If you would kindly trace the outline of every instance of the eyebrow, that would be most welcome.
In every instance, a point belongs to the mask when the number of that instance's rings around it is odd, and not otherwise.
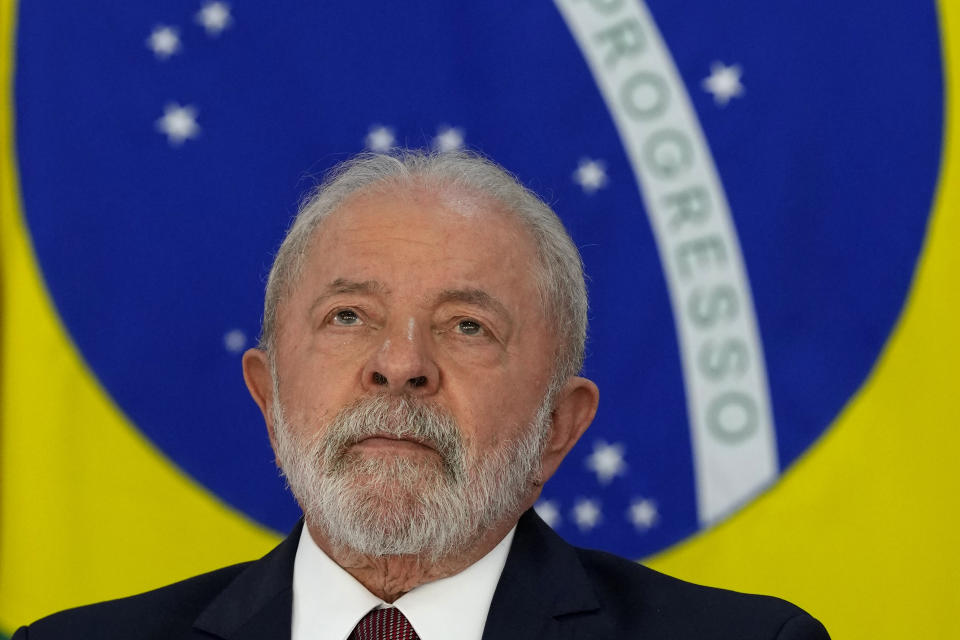
[[[505,317],[509,318],[510,314],[506,306],[495,297],[481,289],[473,288],[463,288],[461,289],[448,289],[441,292],[437,297],[435,301],[438,305],[443,303],[456,302],[464,303],[474,305],[482,308],[489,309]]]
[[[496,297],[481,289],[469,288],[448,289],[444,290],[437,295],[434,301],[436,305],[455,302],[464,303],[491,310],[506,318],[512,317],[506,306]],[[386,295],[390,293],[389,289],[381,282],[376,280],[356,281],[343,278],[337,278],[330,283],[319,296],[315,299],[310,308],[312,310],[331,297],[337,295],[349,294]]]
[[[344,278],[335,278],[312,303],[310,309],[312,310],[329,298],[336,295],[351,294],[384,294],[388,293],[387,287],[382,283],[375,280],[359,281],[355,281]]]

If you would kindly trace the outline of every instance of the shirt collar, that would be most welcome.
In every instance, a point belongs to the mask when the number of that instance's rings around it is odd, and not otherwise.
[[[515,531],[515,527],[484,557],[457,574],[418,586],[389,605],[374,595],[324,553],[315,543],[304,525],[300,538],[294,566],[293,589],[292,640],[346,640],[359,620],[374,607],[396,606],[410,621],[421,640],[441,640],[452,636],[466,640],[480,640],[492,598],[504,566]]]

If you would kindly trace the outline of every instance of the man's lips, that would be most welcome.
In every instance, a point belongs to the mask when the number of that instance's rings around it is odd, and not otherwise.
[[[405,438],[390,434],[378,434],[361,439],[351,446],[369,449],[402,449],[417,450],[421,451],[425,450],[435,451],[435,448],[426,442],[415,438]]]

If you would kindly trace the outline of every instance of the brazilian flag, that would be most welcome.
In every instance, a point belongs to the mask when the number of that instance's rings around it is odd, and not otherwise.
[[[259,334],[264,274],[299,201],[327,168],[361,150],[476,148],[506,166],[556,208],[583,254],[592,299],[586,372],[603,390],[598,419],[546,487],[536,509],[566,540],[635,558],[686,580],[786,597],[819,617],[836,638],[947,638],[960,608],[960,551],[956,545],[960,283],[960,6],[948,0],[853,0],[838,3],[677,0],[588,0],[385,3],[251,2],[244,0],[72,3],[0,1],[0,634],[62,608],[130,594],[265,553],[300,517],[276,470],[259,412],[246,395],[238,360]]]

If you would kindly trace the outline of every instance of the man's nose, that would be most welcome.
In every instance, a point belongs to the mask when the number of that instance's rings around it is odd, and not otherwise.
[[[439,384],[439,371],[433,356],[429,330],[422,331],[411,322],[399,329],[386,332],[385,338],[366,365],[363,374],[363,386],[368,391],[388,392],[394,394],[409,393],[417,395],[430,395],[436,392]]]

